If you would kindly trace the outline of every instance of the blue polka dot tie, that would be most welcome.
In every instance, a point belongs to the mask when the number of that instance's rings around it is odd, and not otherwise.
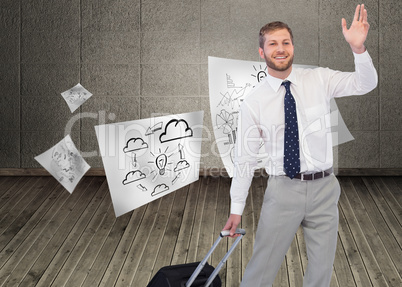
[[[297,120],[296,107],[296,103],[294,98],[290,90],[290,81],[286,81],[281,84],[285,87],[286,91],[284,100],[285,120],[284,145],[284,169],[286,174],[292,179],[300,172],[300,166],[299,143],[298,124]]]

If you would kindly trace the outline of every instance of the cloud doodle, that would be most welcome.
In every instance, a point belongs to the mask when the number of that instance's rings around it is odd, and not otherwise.
[[[155,196],[161,193],[165,192],[169,190],[169,187],[165,184],[164,183],[157,185],[154,189],[154,190],[151,195],[154,196]]]
[[[161,134],[159,138],[161,143],[180,139],[182,138],[191,137],[193,136],[193,132],[186,121],[182,119],[179,120],[175,119],[171,119],[167,124],[165,128],[165,131]]]
[[[137,171],[132,171],[128,173],[122,183],[125,185],[126,185],[133,182],[146,178],[146,175],[139,170],[135,170]]]
[[[128,140],[126,145],[123,150],[125,153],[130,152],[137,151],[139,150],[148,148],[148,144],[141,138],[132,138]]]
[[[174,169],[174,172],[178,172],[179,171],[190,167],[190,164],[185,160],[181,160],[183,161],[179,161]]]

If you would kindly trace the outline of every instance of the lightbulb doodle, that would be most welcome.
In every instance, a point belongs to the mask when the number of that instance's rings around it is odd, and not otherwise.
[[[253,67],[256,73],[255,74],[251,74],[252,77],[255,77],[258,83],[262,81],[262,79],[266,77],[267,75],[267,66],[264,64],[260,64],[258,70],[255,66],[257,65],[253,65]]]
[[[98,126],[95,127],[107,179],[116,215],[119,216],[129,211],[167,194],[198,179],[199,175],[199,162],[201,150],[203,115],[203,111],[184,114],[166,116]]]
[[[164,175],[166,171],[170,171],[172,170],[168,167],[173,164],[171,163],[173,162],[168,162],[168,158],[169,158],[174,154],[172,153],[168,155],[166,154],[168,150],[169,147],[167,147],[163,154],[159,148],[159,153],[160,154],[156,155],[151,152],[150,153],[155,159],[152,161],[148,161],[148,163],[154,163],[157,169],[152,171],[151,174],[155,174],[153,180],[158,174],[162,176]]]

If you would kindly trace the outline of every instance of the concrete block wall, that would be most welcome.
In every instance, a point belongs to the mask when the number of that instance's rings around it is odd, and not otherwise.
[[[256,61],[260,60],[258,54],[258,31],[265,23],[275,20],[287,22],[292,28],[295,36],[295,63],[325,66],[346,71],[353,70],[353,56],[341,33],[341,18],[345,17],[350,25],[356,3],[346,0],[333,1],[317,0],[221,0],[19,0],[0,0],[0,168],[26,168],[41,167],[33,158],[48,149],[69,133],[91,167],[102,167],[93,125],[138,119],[169,113],[178,113],[205,110],[205,128],[202,149],[202,168],[222,168],[223,164],[217,155],[209,111],[207,61],[210,56]],[[367,96],[337,99],[337,103],[344,119],[356,140],[336,148],[339,168],[402,168],[402,123],[401,78],[401,0],[367,0],[370,28],[367,46],[379,73],[379,86]],[[70,112],[60,93],[77,84],[81,84],[94,95],[74,113]]]

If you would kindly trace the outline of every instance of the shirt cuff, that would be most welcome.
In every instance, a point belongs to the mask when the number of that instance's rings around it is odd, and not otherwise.
[[[371,60],[371,58],[366,48],[366,51],[360,54],[355,53],[353,52],[355,63],[363,63],[370,62]]]
[[[245,206],[245,205],[241,203],[237,203],[233,202],[231,204],[231,214],[243,215],[242,214],[244,210]]]

